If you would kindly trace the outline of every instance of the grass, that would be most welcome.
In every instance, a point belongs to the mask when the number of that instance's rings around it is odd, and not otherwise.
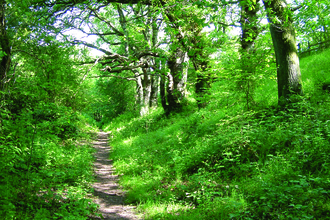
[[[128,192],[126,202],[138,204],[140,212],[145,214],[146,219],[326,219],[330,214],[330,177],[330,156],[329,94],[321,90],[320,84],[325,81],[330,81],[328,70],[330,50],[323,53],[302,59],[301,66],[305,95],[301,101],[283,110],[273,106],[277,102],[276,83],[269,79],[262,82],[256,90],[255,101],[259,107],[249,111],[245,110],[243,101],[238,100],[239,95],[225,92],[229,85],[220,81],[216,83],[212,93],[211,102],[208,107],[199,111],[195,111],[195,103],[189,101],[184,112],[166,118],[160,108],[145,117],[132,118],[121,115],[104,128],[111,132],[112,158],[118,174],[122,174],[121,183]]]

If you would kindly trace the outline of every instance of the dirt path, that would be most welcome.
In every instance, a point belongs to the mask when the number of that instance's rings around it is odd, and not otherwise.
[[[124,195],[123,191],[119,187],[118,182],[118,176],[114,174],[114,169],[112,165],[112,161],[109,158],[109,154],[110,148],[107,143],[108,139],[108,133],[102,132],[98,132],[98,139],[93,143],[95,148],[97,149],[96,157],[96,161],[94,165],[95,172],[97,177],[97,182],[93,186],[94,190],[95,202],[100,205],[100,211],[102,215],[105,220],[119,219],[134,220],[140,219],[134,213],[135,206],[128,206],[124,205]]]

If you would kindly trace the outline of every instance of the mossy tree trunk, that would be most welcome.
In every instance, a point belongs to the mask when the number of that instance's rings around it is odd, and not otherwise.
[[[141,104],[140,115],[142,116],[148,113],[149,111],[150,104],[151,92],[152,88],[151,83],[150,69],[144,68],[142,69],[143,73],[142,85],[143,89],[143,101],[142,99]]]
[[[263,0],[265,7],[267,11],[268,18],[270,25],[270,30],[274,47],[276,59],[277,70],[278,92],[279,104],[282,105],[289,102],[290,95],[295,94],[302,95],[302,85],[300,68],[299,63],[299,58],[297,52],[296,42],[295,31],[292,20],[292,13],[284,0]]]

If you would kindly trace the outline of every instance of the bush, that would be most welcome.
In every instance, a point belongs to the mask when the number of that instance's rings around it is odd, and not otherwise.
[[[6,111],[2,110],[2,116],[0,131],[0,206],[0,215],[5,219],[47,219],[56,216],[59,218],[65,217],[75,219],[87,219],[88,215],[94,214],[97,208],[88,197],[87,194],[90,190],[90,183],[93,179],[93,156],[94,149],[88,144],[78,144],[75,142],[82,138],[90,140],[90,137],[79,133],[79,118],[77,114],[70,109],[65,107],[58,107],[52,104],[40,103],[34,111],[24,110],[13,118]]]

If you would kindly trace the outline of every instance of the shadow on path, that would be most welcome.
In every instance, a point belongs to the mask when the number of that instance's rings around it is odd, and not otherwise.
[[[93,185],[95,198],[94,202],[100,205],[100,212],[105,220],[120,219],[132,220],[136,220],[140,219],[134,213],[135,206],[128,206],[124,205],[124,195],[123,191],[119,187],[118,182],[118,176],[114,174],[114,169],[112,165],[112,161],[109,158],[109,154],[110,148],[107,143],[108,139],[108,133],[104,132],[98,132],[98,139],[93,143],[94,147],[97,151],[95,155],[96,159],[94,166],[97,181]],[[95,219],[102,219],[100,218],[92,218]]]

